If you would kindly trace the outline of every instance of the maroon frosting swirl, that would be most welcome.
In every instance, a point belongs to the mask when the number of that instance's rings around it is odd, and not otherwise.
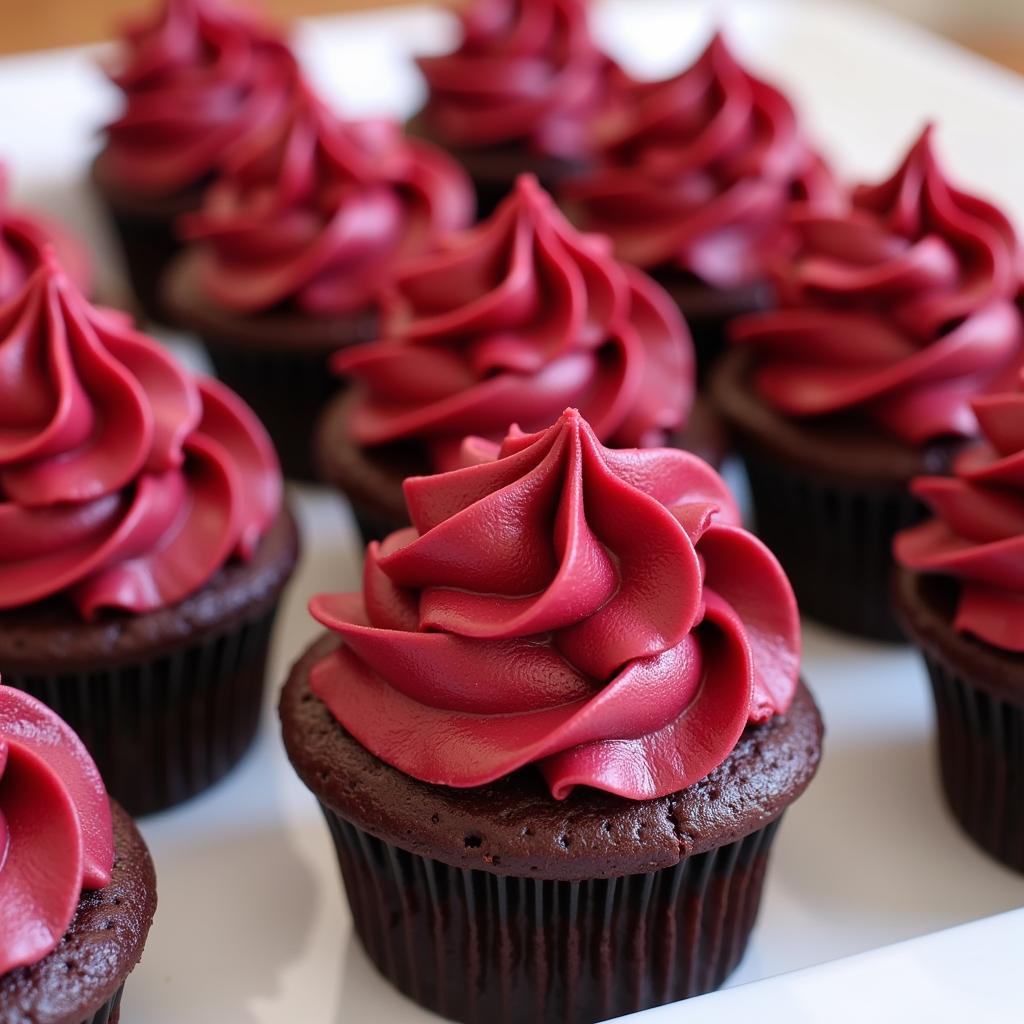
[[[685,324],[669,298],[647,276],[612,259],[605,238],[580,234],[571,227],[532,176],[520,176],[514,190],[488,221],[449,239],[437,253],[404,267],[384,304],[383,339],[338,353],[334,366],[357,383],[349,429],[358,444],[369,446],[412,440],[426,444],[438,468],[449,468],[467,433],[499,440],[513,421],[532,431],[543,427],[570,403],[580,408],[599,438],[619,447],[657,445],[686,420],[693,398],[693,351]]]
[[[642,801],[685,789],[724,762],[747,725],[786,712],[797,686],[800,646],[798,613],[792,591],[779,565],[760,541],[739,526],[739,514],[725,484],[708,465],[689,453],[671,449],[606,450],[575,410],[567,410],[551,428],[529,436],[514,430],[500,447],[472,439],[465,447],[463,469],[405,481],[412,526],[367,549],[362,594],[322,595],[311,601],[312,614],[342,638],[340,648],[313,667],[311,687],[341,724],[373,754],[404,773],[428,783],[457,787],[480,786],[530,764],[541,769],[556,800],[581,784]]]
[[[249,11],[224,0],[166,0],[155,16],[129,25],[123,35],[123,53],[111,77],[125,95],[125,112],[107,128],[108,145],[105,153],[113,177],[135,191],[164,196],[202,183],[218,172],[234,145],[278,112],[297,72],[294,58],[280,33]]]
[[[775,268],[779,309],[744,317],[734,324],[733,340],[753,352],[756,388],[767,401],[787,415],[803,418],[856,410],[898,439],[914,445],[945,436],[969,436],[977,430],[969,399],[981,390],[1002,387],[1021,353],[1022,317],[1015,303],[1020,253],[1014,230],[1005,216],[991,205],[948,184],[934,155],[931,128],[925,130],[894,175],[879,185],[857,187],[847,210],[829,216],[804,207],[795,207],[789,218],[795,247]]]
[[[592,126],[595,117],[612,103],[620,73],[611,60],[596,47],[587,24],[587,0],[473,0],[460,15],[464,38],[454,53],[417,60],[430,89],[424,115],[440,139],[457,146],[481,147],[518,142],[543,155],[571,158],[589,154],[593,149]]]
[[[1019,391],[975,398],[972,404],[985,441],[963,452],[956,462],[952,477],[923,477],[914,481],[911,490],[931,508],[935,518],[898,534],[893,548],[897,563],[922,573],[939,574],[957,579],[960,591],[953,626],[1007,652],[1024,653],[1024,395]]]
[[[565,196],[581,226],[610,235],[618,257],[645,268],[676,268],[718,288],[728,288],[762,280],[786,210],[791,201],[802,199],[829,205],[837,200],[837,188],[821,158],[811,150],[800,131],[792,104],[779,91],[748,73],[737,62],[718,34],[694,65],[671,79],[653,82],[629,81],[623,88],[623,101],[599,124],[600,158],[594,171],[565,185]]]
[[[215,302],[239,312],[252,313],[287,303],[313,314],[336,314],[360,310],[376,303],[397,262],[431,250],[443,236],[472,222],[474,202],[471,184],[459,166],[436,147],[405,137],[398,124],[389,120],[350,121],[341,119],[316,97],[307,84],[299,80],[278,116],[266,119],[237,146],[223,176],[209,189],[202,210],[183,218],[183,235],[200,245],[201,283]]]

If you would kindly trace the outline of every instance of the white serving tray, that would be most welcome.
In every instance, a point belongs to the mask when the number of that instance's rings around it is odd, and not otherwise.
[[[1021,1020],[1017,963],[1024,944],[1024,914],[1013,914],[888,949],[879,948],[1024,905],[1024,880],[987,859],[960,834],[944,810],[933,763],[931,707],[923,672],[912,652],[846,640],[808,626],[804,670],[827,719],[826,753],[819,778],[787,815],[770,868],[761,917],[746,958],[729,984],[757,983],[638,1016],[654,1022],[732,1021],[755,1009],[759,1024],[859,1020]],[[354,939],[329,840],[312,799],[292,775],[280,748],[272,694],[259,746],[233,775],[205,797],[143,824],[158,866],[161,904],[142,965],[131,978],[125,1002],[125,1024],[327,1024],[373,1020],[389,1024],[422,1024],[433,1019],[381,982]],[[741,57],[790,90],[824,149],[850,178],[888,171],[927,117],[940,122],[938,144],[955,176],[998,199],[1024,221],[1024,82],[877,11],[840,4],[751,0],[720,7],[677,0],[617,0],[600,9],[599,30],[610,48],[634,69],[663,74],[694,54],[714,23],[724,23]],[[100,126],[118,103],[96,68],[97,50],[72,50],[0,59],[0,158],[9,161],[15,197],[69,220],[96,246],[104,288],[117,289],[119,274],[83,177]],[[299,45],[316,80],[351,113],[412,111],[420,88],[407,55],[444,48],[452,25],[435,11],[413,9],[311,21],[300,26]],[[305,553],[276,633],[270,680],[272,691],[316,629],[303,608],[310,593],[357,587],[360,552],[347,508],[327,492],[306,488],[291,491],[305,531]],[[824,967],[800,970],[855,954],[867,954]]]

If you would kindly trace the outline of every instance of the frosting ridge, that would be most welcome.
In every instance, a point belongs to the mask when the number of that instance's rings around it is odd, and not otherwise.
[[[551,427],[534,435],[513,431],[501,446],[468,440],[460,470],[405,482],[412,527],[368,548],[361,594],[319,595],[309,605],[315,617],[343,638],[341,647],[313,668],[312,687],[342,725],[377,757],[423,782],[459,787],[480,786],[532,763],[542,771],[555,798],[562,799],[578,784],[646,800],[677,791],[704,777],[728,756],[746,725],[786,711],[797,686],[800,641],[796,603],[783,572],[762,543],[741,528],[734,501],[721,478],[698,457],[673,449],[606,450],[576,410],[567,410]]]

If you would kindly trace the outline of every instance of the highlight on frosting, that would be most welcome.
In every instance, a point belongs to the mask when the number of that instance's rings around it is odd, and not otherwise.
[[[718,33],[694,65],[674,77],[659,81],[629,81],[622,86],[623,99],[598,126],[599,156],[595,169],[565,185],[564,197],[581,227],[609,235],[617,256],[643,268],[677,269],[715,287],[729,288],[763,280],[788,205],[798,199],[829,206],[838,201],[838,189],[827,167],[805,140],[792,105],[782,93],[749,73],[739,64]]]
[[[423,115],[442,140],[457,146],[483,147],[512,143],[525,144],[538,153],[565,158],[583,157],[593,150],[593,121],[614,102],[620,71],[596,45],[588,27],[588,0],[472,0],[460,14],[462,41],[453,53],[417,60],[430,91]]]
[[[83,890],[103,889],[110,883],[114,857],[113,830],[109,800],[95,764],[75,733],[45,705],[22,691],[0,685],[0,977],[13,970],[35,964],[54,951],[70,925]]]
[[[540,770],[557,800],[580,784],[641,801],[688,788],[726,760],[746,726],[786,712],[797,687],[800,646],[798,611],[788,581],[769,550],[743,528],[726,484],[704,461],[677,449],[605,449],[578,412],[569,409],[548,429],[526,436],[514,429],[499,448],[481,440],[466,441],[463,469],[405,482],[412,527],[368,547],[362,593],[318,596],[311,603],[312,614],[341,638],[342,645],[312,668],[311,687],[343,727],[376,756],[415,779],[453,787],[481,786],[531,764]]]
[[[533,177],[524,175],[492,217],[472,230],[449,238],[437,252],[405,266],[383,303],[382,340],[338,353],[333,366],[356,384],[349,427],[354,441],[365,446],[411,441],[425,445],[437,469],[450,468],[465,435],[476,434],[500,441],[512,421],[531,431],[547,426],[568,404],[578,407],[600,439],[618,447],[658,445],[686,420],[693,400],[694,358],[687,328],[669,297],[645,275],[614,260],[603,237],[579,234],[565,219]]]
[[[22,606],[58,595],[67,595],[89,620],[108,608],[142,613],[174,604],[205,585],[232,557],[249,558],[279,511],[283,494],[280,472],[270,440],[253,413],[219,382],[187,373],[156,342],[134,330],[125,314],[90,307],[49,254],[19,295],[0,307],[0,609]]]
[[[108,143],[105,155],[115,179],[136,191],[166,196],[204,183],[217,173],[235,145],[278,112],[297,73],[295,60],[280,33],[242,4],[226,0],[162,0],[157,12],[128,26],[123,34],[122,51],[110,77],[124,94],[125,108],[120,117],[106,127]]]
[[[1024,654],[1024,393],[1019,391],[975,398],[972,403],[984,441],[964,451],[956,461],[951,477],[920,477],[913,482],[911,491],[931,508],[934,518],[898,534],[893,545],[897,563],[919,572],[952,577],[960,587],[953,627],[1005,651]]]
[[[61,259],[73,280],[85,291],[89,290],[92,276],[90,262],[84,247],[71,235],[33,213],[11,209],[8,203],[8,175],[5,167],[0,162],[0,303],[6,301],[22,288],[31,274],[43,259],[43,253],[47,246],[53,246],[60,254]]]
[[[1003,386],[1021,356],[1022,318],[1017,304],[1019,245],[1010,222],[996,207],[949,184],[935,156],[931,128],[925,129],[893,176],[879,184],[854,189],[848,208],[833,215],[798,206],[788,217],[795,245],[775,270],[779,308],[741,318],[732,326],[733,341],[752,351],[755,387],[768,402],[790,417],[811,417],[852,412],[867,418],[887,434],[912,445],[947,436],[971,436],[977,429],[969,399],[979,392]]]
[[[468,225],[473,219],[475,199],[467,176],[453,160],[434,146],[406,138],[397,122],[382,119],[362,121],[343,120],[316,97],[306,83],[298,81],[278,116],[268,118],[235,150],[223,176],[209,189],[202,210],[183,219],[183,235],[201,247],[201,284],[216,303],[247,314],[285,304],[316,314],[338,314],[374,306],[396,263],[429,251],[445,234]]]

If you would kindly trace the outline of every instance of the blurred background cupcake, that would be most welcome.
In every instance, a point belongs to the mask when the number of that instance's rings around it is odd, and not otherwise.
[[[1022,317],[1015,301],[1019,284],[1019,245],[1008,219],[995,207],[948,184],[936,160],[930,130],[924,131],[893,176],[880,184],[856,188],[847,209],[833,216],[808,207],[794,207],[788,220],[794,247],[774,267],[779,309],[745,317],[733,326],[734,349],[720,362],[711,383],[716,405],[728,423],[749,473],[758,531],[786,567],[804,613],[829,625],[868,638],[902,640],[888,597],[893,534],[920,518],[923,510],[908,485],[915,476],[945,470],[964,440],[978,431],[970,399],[1011,379],[1021,359]]]
[[[359,939],[384,977],[420,1004],[457,1021],[586,1024],[716,988],[740,961],[756,916],[771,844],[783,813],[810,783],[820,758],[822,723],[811,696],[799,680],[800,640],[797,606],[781,568],[760,541],[739,526],[739,513],[725,484],[704,461],[676,449],[608,450],[576,410],[567,410],[547,429],[527,435],[514,431],[500,445],[467,441],[459,469],[407,482],[410,527],[368,547],[362,593],[319,595],[310,610],[330,631],[296,663],[281,697],[281,717],[288,758],[327,816]]]
[[[275,443],[287,476],[310,478],[310,435],[322,406],[338,386],[327,365],[328,356],[342,348],[373,339],[379,331],[379,299],[402,262],[430,251],[449,233],[473,220],[473,193],[462,169],[437,147],[405,137],[398,123],[383,119],[350,122],[334,113],[300,80],[277,115],[264,120],[235,150],[221,179],[209,190],[200,209],[179,222],[188,246],[167,272],[162,299],[177,323],[198,333],[221,379],[243,396],[261,418]]]

